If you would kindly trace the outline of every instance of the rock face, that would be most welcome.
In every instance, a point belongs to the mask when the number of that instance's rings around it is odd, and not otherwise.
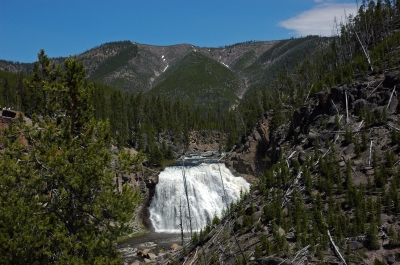
[[[203,131],[193,131],[195,132],[191,132],[190,136],[189,149],[190,152],[206,151],[217,150],[219,149],[219,145],[222,135],[220,132],[214,131],[209,132]]]
[[[267,150],[269,146],[270,139],[269,138],[269,127],[268,116],[266,113],[263,118],[257,124],[248,138],[245,144],[237,149],[233,152],[230,158],[226,163],[227,167],[235,174],[257,176],[266,169],[266,163],[264,159]]]
[[[117,185],[119,191],[123,190],[122,189],[122,185],[127,183],[129,185],[140,190],[142,194],[142,203],[136,209],[130,222],[130,226],[132,227],[134,232],[143,232],[147,230],[145,229],[152,230],[153,228],[150,219],[149,220],[150,215],[148,207],[155,192],[155,188],[158,181],[158,172],[154,172],[149,170],[143,170],[128,175],[124,174],[116,174],[114,180]]]

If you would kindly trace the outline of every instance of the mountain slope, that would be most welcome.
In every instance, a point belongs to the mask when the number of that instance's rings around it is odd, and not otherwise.
[[[215,103],[220,102],[222,106],[228,107],[238,102],[238,98],[236,95],[241,85],[241,81],[236,74],[231,71],[224,65],[213,60],[198,52],[192,51],[186,55],[183,59],[179,61],[158,78],[158,83],[146,94],[153,95],[161,94],[169,98],[175,98],[179,97],[190,104],[195,104],[201,107],[213,106]]]
[[[77,60],[82,62],[85,66],[89,81],[99,82],[117,88],[121,91],[136,94],[140,91],[153,95],[160,93],[164,96],[169,97],[179,96],[192,103],[204,106],[211,102],[222,100],[222,104],[227,107],[237,104],[247,90],[255,85],[265,86],[272,82],[275,71],[285,69],[292,70],[298,62],[310,56],[321,47],[323,47],[324,39],[316,36],[304,38],[276,41],[245,42],[218,48],[198,47],[188,44],[183,44],[168,46],[155,46],[135,43],[128,41],[110,42],[96,47],[76,56]],[[32,73],[33,64],[23,64],[0,60],[0,70],[16,72]],[[52,59],[60,63],[66,58],[56,58]]]

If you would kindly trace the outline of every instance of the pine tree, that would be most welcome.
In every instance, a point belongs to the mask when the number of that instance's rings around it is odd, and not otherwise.
[[[130,219],[136,205],[140,199],[139,194],[126,185],[118,192],[113,180],[116,171],[125,172],[132,170],[132,165],[137,165],[142,156],[132,157],[126,152],[121,152],[119,156],[113,158],[109,150],[111,141],[108,122],[99,122],[94,120],[89,102],[90,88],[85,86],[85,72],[83,66],[72,58],[68,58],[65,63],[65,73],[57,72],[57,76],[53,75],[50,69],[61,69],[54,65],[48,69],[42,69],[44,80],[40,82],[39,66],[35,68],[36,80],[27,83],[31,86],[41,84],[48,100],[45,109],[47,114],[42,122],[33,114],[32,125],[24,123],[22,114],[19,122],[12,125],[0,135],[4,147],[4,151],[0,160],[0,240],[2,261],[9,264],[122,264],[120,258],[113,245],[113,241],[128,229],[127,223]],[[48,66],[47,56],[41,50],[38,65]]]
[[[373,218],[370,223],[369,227],[367,231],[366,237],[367,243],[367,248],[371,250],[378,250],[380,249],[380,245],[377,238],[378,234],[378,231],[377,226],[375,220],[375,218]]]

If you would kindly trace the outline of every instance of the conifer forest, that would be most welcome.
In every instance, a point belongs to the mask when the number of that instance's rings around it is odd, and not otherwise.
[[[75,57],[49,58],[44,50],[38,51],[38,61],[32,64],[0,61],[0,213],[0,264],[147,264],[309,264],[400,264],[400,1],[380,0],[364,0],[358,3],[358,13],[335,21],[331,37],[309,36],[271,42],[245,42],[219,48],[193,48],[188,45],[170,47],[168,67],[161,65],[157,77],[152,76],[150,56],[161,57],[156,48],[124,41],[104,44]],[[136,262],[124,260],[116,247],[117,242],[149,229],[146,212],[151,202],[158,179],[157,175],[168,166],[176,164],[181,156],[211,150],[217,153],[218,163],[223,163],[236,175],[242,175],[250,184],[249,192],[241,192],[239,200],[225,205],[222,213],[209,219],[205,227],[187,234],[188,239],[176,249],[138,251]],[[224,52],[230,52],[231,64],[227,67],[216,60]],[[114,54],[101,61],[96,54],[114,50]],[[131,73],[126,80],[116,73]]]

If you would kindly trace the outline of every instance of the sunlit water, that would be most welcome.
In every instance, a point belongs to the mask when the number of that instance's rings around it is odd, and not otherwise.
[[[247,192],[249,188],[249,183],[241,177],[234,176],[228,168],[223,163],[203,163],[196,165],[192,163],[190,166],[180,166],[168,167],[159,174],[159,182],[156,187],[156,191],[150,206],[150,218],[154,227],[156,232],[180,232],[180,213],[182,208],[182,220],[184,232],[190,231],[189,222],[189,216],[187,203],[184,186],[184,175],[186,178],[187,187],[192,223],[192,229],[199,231],[206,226],[207,220],[211,220],[215,214],[220,217],[224,208],[226,208],[225,193],[228,206],[232,202],[237,201],[240,197],[240,191]]]

